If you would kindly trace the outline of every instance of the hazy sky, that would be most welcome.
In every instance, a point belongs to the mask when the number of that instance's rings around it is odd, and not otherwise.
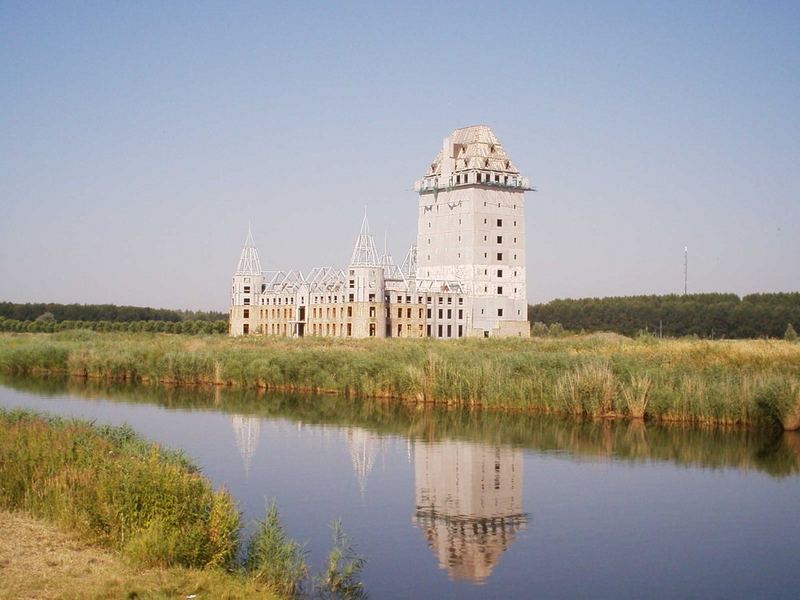
[[[800,3],[597,2],[317,3],[4,2],[0,3],[0,299],[17,301],[100,302],[182,308],[226,309],[229,284],[250,219],[265,269],[347,264],[365,204],[377,238],[389,229],[389,246],[398,263],[415,237],[417,200],[412,188],[451,129],[480,122],[490,125],[518,167],[539,190],[527,195],[528,291],[530,300],[682,291],[684,244],[690,251],[689,291],[784,291],[800,289]]]

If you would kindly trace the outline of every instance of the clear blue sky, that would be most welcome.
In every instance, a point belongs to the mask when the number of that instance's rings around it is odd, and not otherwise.
[[[411,189],[451,129],[475,123],[490,124],[514,161],[540,191],[527,196],[529,300],[682,291],[684,244],[690,247],[690,290],[746,292],[800,289],[800,3],[595,2],[303,3],[4,2],[0,2],[0,299],[19,301],[104,302],[169,307],[225,309],[230,278],[250,219],[265,268],[307,268],[320,264],[345,265],[366,204],[374,233],[389,229],[389,246],[398,262],[416,234],[416,197]]]

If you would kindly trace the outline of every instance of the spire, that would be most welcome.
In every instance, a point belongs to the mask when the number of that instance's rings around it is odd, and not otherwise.
[[[260,419],[253,417],[247,417],[240,415],[233,415],[231,418],[232,424],[236,438],[236,443],[241,456],[246,477],[248,477],[251,466],[253,457],[257,447],[260,434]]]
[[[388,233],[385,231],[384,240],[384,247],[383,254],[381,255],[379,260],[380,264],[384,269],[384,275],[385,279],[403,279],[403,276],[400,270],[395,263],[391,255],[388,251],[388,242],[387,244]]]
[[[368,266],[366,267],[380,266],[380,262],[374,239],[370,233],[368,220],[365,212],[360,231],[356,241],[350,263],[350,266]]]
[[[411,245],[400,268],[403,275],[406,279],[411,279],[416,278],[417,264],[417,250],[416,245]]]
[[[262,272],[261,264],[251,231],[250,223],[248,223],[248,234],[241,253],[236,275],[260,275]]]

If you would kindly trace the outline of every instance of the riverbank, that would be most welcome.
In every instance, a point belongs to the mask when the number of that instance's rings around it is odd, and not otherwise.
[[[251,337],[238,339],[158,334],[125,334],[78,331],[53,334],[0,334],[0,371],[17,374],[65,374],[82,378],[176,385],[210,385],[279,390],[301,390],[363,398],[395,398],[407,401],[606,418],[645,418],[657,421],[725,425],[800,427],[800,344],[774,340],[727,341],[634,339],[604,335],[572,336],[557,339],[367,340],[294,339]]]
[[[211,485],[182,454],[145,442],[126,427],[102,427],[79,421],[54,418],[23,411],[0,411],[0,513],[3,519],[0,553],[0,597],[73,597],[88,598],[125,597],[149,598],[185,597],[277,598],[271,583],[237,571],[241,524],[236,504],[225,490],[212,490]]]
[[[234,579],[224,571],[191,569],[179,567],[152,569],[135,568],[111,551],[88,543],[75,534],[68,533],[51,523],[22,513],[0,510],[0,585],[0,598],[9,598],[47,600],[81,600],[89,598],[190,598],[270,598],[269,592],[249,581]]]

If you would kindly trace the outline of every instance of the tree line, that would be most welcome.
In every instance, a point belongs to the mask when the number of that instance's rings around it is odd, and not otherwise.
[[[637,296],[554,300],[545,304],[528,305],[528,321],[548,325],[559,324],[570,331],[611,331],[630,336],[645,332],[672,337],[696,335],[705,338],[731,338],[784,337],[789,324],[800,325],[800,292],[753,294],[740,297],[735,294],[712,293],[706,294]]]
[[[128,322],[101,320],[97,321],[70,320],[58,321],[47,318],[41,318],[25,321],[0,317],[0,331],[5,332],[51,333],[75,329],[88,329],[101,332],[153,332],[191,334],[223,334],[228,332],[228,325],[226,320],[211,321],[207,320],[159,321],[155,320],[133,321]]]
[[[218,321],[227,319],[227,313],[215,311],[193,311],[131,306],[119,306],[111,304],[70,304],[48,303],[24,303],[0,302],[0,317],[20,321],[32,321],[47,313],[52,314],[54,321],[121,322],[152,321],[174,322],[191,321]]]

